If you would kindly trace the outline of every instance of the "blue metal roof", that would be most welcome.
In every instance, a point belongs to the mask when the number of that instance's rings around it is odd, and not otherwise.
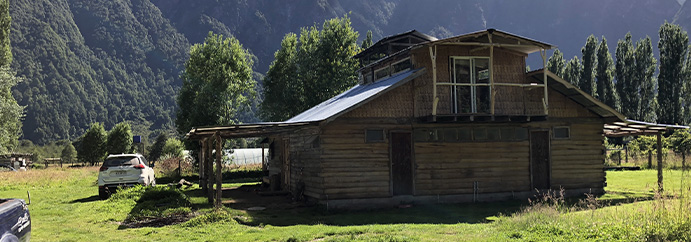
[[[370,84],[358,85],[350,89],[343,93],[321,103],[283,122],[285,123],[314,122],[321,121],[334,118],[353,109],[386,92],[405,83],[414,78],[424,73],[424,69],[418,69],[414,70],[410,70],[396,74],[388,78]]]

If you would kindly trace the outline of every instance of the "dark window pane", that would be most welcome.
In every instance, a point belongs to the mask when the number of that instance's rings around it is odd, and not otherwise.
[[[462,128],[458,129],[458,137],[460,141],[470,141],[472,140],[471,131],[469,128]]]
[[[476,89],[476,97],[477,113],[490,113],[490,87],[486,86],[477,86]]]
[[[369,129],[367,130],[366,131],[366,142],[383,142],[384,140],[384,133],[383,129]]]
[[[501,128],[501,139],[504,140],[510,141],[515,139],[515,133],[514,128]]]
[[[487,130],[486,128],[476,128],[472,130],[474,131],[473,132],[474,140],[486,140],[488,139]]]
[[[412,66],[410,59],[407,59],[407,60],[397,63],[392,66],[393,68],[392,74],[393,73],[397,73],[407,69],[410,69]]]
[[[443,129],[443,140],[449,142],[453,142],[458,141],[457,129]]]
[[[108,167],[119,166],[129,166],[139,164],[138,158],[134,157],[117,157],[119,158],[114,158],[106,159],[104,162],[104,166]]]
[[[451,80],[457,83],[470,83],[471,74],[470,61],[469,59],[453,59],[454,61],[454,72],[455,80]]]
[[[455,87],[456,91],[456,102],[457,112],[455,113],[471,113],[471,92],[470,94],[471,87],[467,86],[457,86],[459,87]]]
[[[570,138],[570,131],[569,127],[556,127],[553,129],[554,137],[554,138],[559,139],[566,139]]]
[[[380,70],[376,71],[375,72],[375,80],[378,80],[388,76],[389,74],[389,67],[387,67]]]
[[[527,140],[528,138],[528,132],[526,128],[516,128],[516,140]]]
[[[500,139],[500,132],[499,128],[488,128],[487,131],[487,139],[495,141]]]

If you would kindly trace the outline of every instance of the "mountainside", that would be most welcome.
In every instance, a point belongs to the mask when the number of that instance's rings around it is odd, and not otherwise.
[[[258,73],[265,73],[282,38],[288,32],[299,32],[301,27],[322,23],[325,19],[348,15],[362,38],[367,30],[372,30],[375,41],[381,37],[414,29],[440,38],[490,28],[495,28],[558,45],[568,60],[578,54],[588,35],[607,36],[612,53],[617,41],[630,31],[635,40],[650,35],[657,44],[657,30],[665,20],[678,23],[687,30],[691,25],[691,9],[674,0],[642,0],[528,1],[471,0],[467,1],[440,0],[432,2],[409,0],[307,0],[285,1],[257,0],[249,1],[185,0],[12,0],[10,12],[13,19],[11,38],[14,56],[13,68],[27,79],[12,91],[19,104],[27,106],[23,137],[39,143],[78,137],[93,122],[103,122],[107,130],[124,119],[152,130],[169,128],[173,123],[175,112],[175,96],[181,82],[179,78],[191,44],[202,42],[209,31],[234,36],[257,57],[254,68]],[[533,69],[541,68],[542,62],[533,57],[529,61]],[[244,120],[257,120],[250,115],[244,115]]]

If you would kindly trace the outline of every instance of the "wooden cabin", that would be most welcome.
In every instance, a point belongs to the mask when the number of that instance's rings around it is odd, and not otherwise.
[[[543,69],[526,73],[526,56],[536,52],[546,61],[546,50],[553,49],[552,45],[501,31],[490,29],[440,40],[412,31],[385,38],[356,56],[368,64],[359,70],[360,81],[357,86],[284,122],[251,124],[193,129],[187,136],[191,138],[209,137],[213,133],[225,138],[256,136],[265,136],[270,149],[268,169],[283,190],[289,191],[296,197],[315,201],[331,207],[365,207],[420,203],[489,201],[533,197],[537,191],[564,189],[567,195],[602,194],[606,185],[604,166],[604,128],[606,124],[621,132],[633,124],[621,114],[550,72]],[[666,130],[664,126],[645,124],[638,128],[644,130]]]

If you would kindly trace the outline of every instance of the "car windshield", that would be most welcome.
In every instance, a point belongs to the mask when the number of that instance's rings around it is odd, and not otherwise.
[[[104,166],[108,167],[119,166],[128,166],[132,165],[139,164],[136,157],[119,157],[115,158],[110,158],[104,161]]]

